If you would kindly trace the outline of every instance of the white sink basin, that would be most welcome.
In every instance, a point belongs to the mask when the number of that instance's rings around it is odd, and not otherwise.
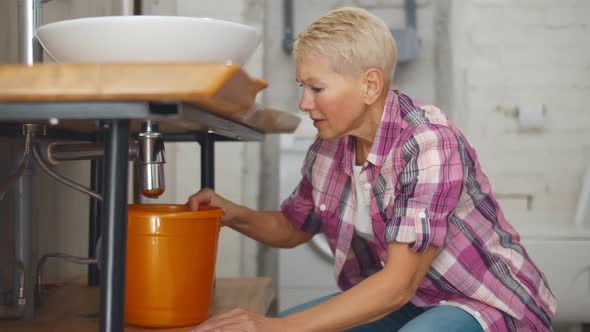
[[[248,59],[260,41],[260,35],[255,29],[249,26],[233,22],[204,18],[164,16],[112,16],[85,18],[56,22],[39,27],[36,32],[38,39],[49,56],[59,63],[118,63],[221,62],[231,62],[243,65]]]

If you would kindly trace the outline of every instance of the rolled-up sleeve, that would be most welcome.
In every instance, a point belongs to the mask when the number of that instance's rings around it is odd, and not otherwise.
[[[397,242],[408,243],[411,250],[421,253],[425,251],[430,245],[439,247],[445,244],[448,228],[448,218],[457,206],[463,186],[464,162],[464,148],[461,141],[449,127],[441,125],[425,124],[415,128],[403,145],[400,156],[403,160],[404,166],[398,176],[398,185],[395,196],[392,217],[386,222],[385,237],[385,242]]]
[[[305,174],[298,185],[293,192],[281,205],[281,211],[294,226],[300,230],[315,234],[321,230],[321,217],[315,213],[315,208],[312,195],[313,189]]]

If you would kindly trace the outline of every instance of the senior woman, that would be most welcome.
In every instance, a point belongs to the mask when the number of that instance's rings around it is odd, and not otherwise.
[[[299,35],[294,45],[297,79],[303,90],[298,107],[312,119],[319,135],[310,147],[303,164],[300,183],[289,198],[283,202],[280,211],[255,211],[228,201],[209,189],[204,189],[190,197],[188,203],[194,210],[202,203],[224,208],[223,224],[271,247],[290,248],[306,242],[319,232],[325,233],[335,258],[335,273],[341,292],[306,303],[276,317],[264,317],[238,309],[214,316],[198,327],[196,331],[485,331],[537,331],[550,330],[556,303],[543,274],[534,264],[519,240],[519,235],[503,215],[473,148],[462,134],[437,107],[414,100],[400,91],[389,89],[396,63],[396,46],[388,28],[380,19],[362,9],[344,8],[329,12],[316,20]]]

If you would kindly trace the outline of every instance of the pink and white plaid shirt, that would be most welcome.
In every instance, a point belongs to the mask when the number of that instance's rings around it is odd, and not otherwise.
[[[551,320],[556,308],[556,301],[543,274],[535,265],[520,242],[520,236],[505,218],[493,195],[488,179],[481,169],[476,153],[459,130],[435,106],[418,103],[399,91],[391,90],[388,95],[384,112],[372,147],[360,175],[361,190],[366,202],[370,201],[369,212],[372,220],[375,242],[366,241],[354,232],[357,200],[352,173],[354,158],[354,137],[345,137],[334,140],[317,139],[309,148],[302,170],[302,179],[292,195],[283,202],[281,210],[298,229],[313,233],[324,232],[335,258],[335,275],[341,289],[346,290],[382,268],[382,262],[386,260],[387,243],[396,242],[408,243],[412,250],[421,253],[430,245],[437,246],[440,250],[411,301],[415,306],[426,307],[442,304],[460,307],[473,315],[486,331],[542,331],[551,329]]]

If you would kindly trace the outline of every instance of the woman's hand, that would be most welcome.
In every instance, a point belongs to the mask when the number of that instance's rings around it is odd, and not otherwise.
[[[209,205],[215,207],[221,208],[225,214],[221,219],[222,225],[226,226],[233,220],[235,216],[235,211],[240,206],[222,197],[212,190],[208,188],[205,188],[190,196],[188,200],[187,204],[190,210],[194,211],[198,210],[199,205]]]
[[[274,332],[279,331],[283,332],[287,332],[280,318],[271,318],[252,313],[246,310],[239,308],[227,312],[219,314],[213,316],[203,323],[190,331],[193,332]]]

